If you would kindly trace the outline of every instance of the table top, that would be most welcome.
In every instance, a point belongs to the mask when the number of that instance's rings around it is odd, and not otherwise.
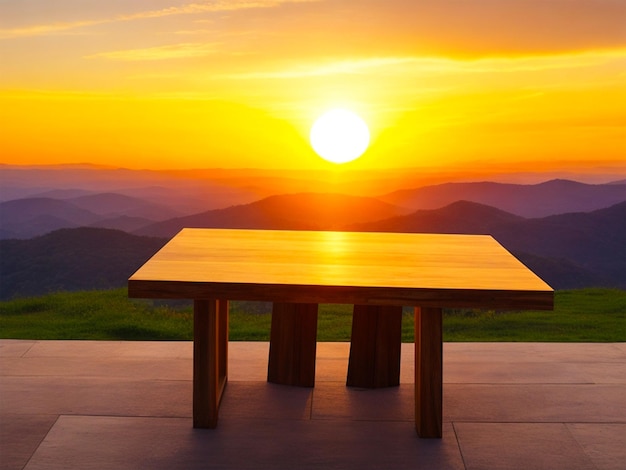
[[[553,309],[553,290],[490,236],[436,234],[218,229],[186,229],[182,230],[136,272],[129,280],[129,295],[133,297],[154,298],[220,298],[236,300],[393,305],[410,305],[446,307],[518,308]]]

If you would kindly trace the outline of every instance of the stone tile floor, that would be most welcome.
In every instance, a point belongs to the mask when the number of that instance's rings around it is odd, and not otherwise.
[[[265,382],[269,343],[231,342],[229,352],[229,382],[221,405],[219,426],[214,430],[195,430],[191,426],[192,344],[188,342],[34,341],[0,340],[0,469],[268,469],[626,469],[626,344],[466,343],[444,344],[444,435],[442,439],[418,439],[413,427],[413,344],[403,344],[401,386],[370,391],[345,387],[349,343],[318,343],[316,385],[313,389],[279,386]]]

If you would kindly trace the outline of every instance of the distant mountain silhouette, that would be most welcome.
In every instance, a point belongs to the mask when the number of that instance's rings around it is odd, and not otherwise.
[[[116,216],[139,217],[155,221],[167,220],[174,217],[183,215],[182,213],[164,205],[160,205],[138,198],[116,193],[97,193],[99,194],[86,195],[72,198],[67,201],[77,206],[97,214],[111,217]]]
[[[37,197],[13,200],[0,203],[0,239],[15,238],[23,239],[41,235],[62,228],[71,228],[85,226],[94,226],[126,230],[130,232],[144,226],[179,215],[180,213],[170,208],[137,198],[113,193],[100,193],[60,199],[48,197]]]
[[[454,183],[392,193],[383,198],[396,204],[371,198],[329,193],[303,193],[271,196],[251,203],[156,221],[173,213],[169,206],[116,193],[89,193],[74,190],[52,193],[63,198],[35,197],[0,203],[0,298],[16,295],[32,295],[55,290],[72,290],[123,286],[131,273],[169,238],[185,227],[339,230],[490,234],[556,289],[596,286],[626,287],[626,205],[623,184],[590,185],[563,180],[554,180],[537,185],[510,185],[495,183]],[[494,205],[459,199],[468,195],[477,199],[492,201]],[[119,229],[143,236],[135,236],[115,230],[76,227],[101,227]],[[407,210],[411,206],[440,205],[436,208]],[[530,217],[519,213],[552,213],[548,216]],[[149,187],[149,194],[158,194],[159,187]],[[583,208],[605,205],[603,208],[588,211]],[[515,208],[518,213],[514,214],[502,206]],[[576,209],[554,216],[571,206]],[[607,204],[616,198],[618,203]]]
[[[626,288],[626,244],[623,237],[626,232],[626,203],[588,213],[574,213],[537,219],[526,219],[480,204],[462,201],[441,209],[429,211],[418,211],[413,214],[347,227],[354,230],[376,231],[490,234],[555,289],[599,286]],[[129,276],[166,242],[167,238],[142,237],[115,230],[89,228],[61,229],[29,240],[0,240],[0,299],[6,299],[17,296],[37,295],[53,291],[110,288],[124,286]]]
[[[376,199],[336,194],[302,193],[296,194],[272,196],[250,204],[234,206],[224,209],[208,211],[193,215],[173,219],[145,227],[135,232],[137,234],[164,237],[171,237],[184,227],[209,228],[290,229],[294,230],[339,229],[347,224],[384,219],[407,211]]]
[[[89,225],[90,227],[105,228],[120,230],[130,233],[146,226],[154,223],[154,220],[152,220],[140,217],[132,217],[124,215],[115,217],[102,219],[97,222]]]
[[[179,171],[135,170],[87,165],[18,166],[0,164],[0,201],[5,201],[36,197],[52,197],[58,199],[88,194],[105,193],[116,193],[139,198],[176,209],[182,214],[190,214],[210,209],[227,207],[232,205],[250,202],[274,193],[258,193],[223,180],[225,171],[219,169],[205,170],[183,170]],[[247,176],[247,185],[253,185],[255,172],[242,170],[242,178]],[[281,172],[267,170],[268,174],[276,174]],[[230,174],[241,172],[233,170],[226,173]]]
[[[255,202],[183,216],[169,205],[152,202],[158,193],[163,201],[173,201],[172,189],[153,187],[135,191],[150,197],[150,200],[111,192],[85,194],[84,190],[56,190],[48,193],[59,197],[34,197],[8,201],[0,203],[0,239],[33,237],[61,228],[92,226],[119,229],[142,235],[172,236],[185,226],[203,227],[306,229],[340,229],[348,225],[379,220],[422,209],[442,208],[460,200],[477,202],[515,215],[534,218],[570,212],[585,212],[607,207],[626,200],[626,185],[616,181],[609,184],[593,185],[564,180],[554,180],[535,185],[519,185],[488,182],[474,183],[450,183],[411,190],[398,191],[376,198],[368,198],[331,193],[305,193],[270,196]],[[440,213],[439,217],[452,217],[456,220],[463,215],[462,206],[457,214]],[[443,221],[433,221],[427,224],[430,228]],[[466,220],[466,224],[483,224],[480,220],[473,222]],[[190,202],[190,208],[198,206],[195,200]]]
[[[588,213],[572,213],[535,219],[525,219],[482,204],[460,201],[440,209],[417,211],[409,215],[368,223],[352,225],[349,229],[360,231],[421,232],[433,233],[490,234],[506,248],[515,254],[554,288],[569,288],[599,285],[626,288],[626,202]]]
[[[520,225],[503,226],[493,231],[494,236],[512,251],[530,253],[539,256],[569,260],[593,273],[602,285],[626,287],[626,201],[608,208],[586,213],[572,213],[529,220]]]
[[[79,228],[75,229],[61,229],[45,235],[27,240],[0,240],[0,279],[0,299],[37,295],[41,295],[49,292],[115,288],[125,286],[128,277],[161,247],[165,244],[166,240],[148,237],[139,237],[120,231],[91,228]]]
[[[483,234],[489,234],[493,229],[502,225],[516,223],[527,219],[517,216],[493,207],[468,201],[458,201],[440,209],[432,210],[420,210],[410,214],[367,223],[347,225],[345,229],[357,231],[417,232],[432,233]]]
[[[97,194],[97,192],[87,190],[83,189],[73,189],[59,189],[47,190],[43,192],[29,195],[28,197],[41,197],[58,199],[67,200],[73,198],[95,194]],[[20,199],[25,197],[18,197],[9,199]]]
[[[533,185],[507,184],[491,182],[451,183],[397,191],[378,197],[379,199],[398,206],[406,207],[412,210],[425,209],[437,209],[459,200],[466,200],[491,206],[523,217],[541,217],[572,212],[585,212],[608,207],[626,200],[626,184],[618,183],[592,185],[566,180],[555,179],[547,182]]]
[[[0,203],[0,234],[2,238],[29,238],[61,228],[70,227],[87,226],[99,220],[100,216],[66,201],[49,198],[27,198]]]

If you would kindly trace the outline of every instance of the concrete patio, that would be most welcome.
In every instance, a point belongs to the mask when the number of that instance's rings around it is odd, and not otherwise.
[[[217,430],[192,429],[192,344],[188,342],[121,342],[0,340],[0,469],[196,469],[207,468],[328,469],[625,469],[626,465],[626,344],[452,343],[444,344],[444,439],[418,439],[413,427],[413,344],[403,344],[401,386],[389,389],[369,390],[345,388],[349,343],[318,343],[316,385],[314,389],[286,387],[266,383],[268,343],[229,343],[229,383],[222,403]]]

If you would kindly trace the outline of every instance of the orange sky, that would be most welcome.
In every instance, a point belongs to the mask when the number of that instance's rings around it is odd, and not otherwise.
[[[0,163],[33,164],[86,162],[136,168],[327,168],[331,165],[318,158],[308,145],[308,132],[315,117],[330,107],[343,106],[358,112],[369,124],[373,142],[364,156],[347,166],[354,169],[466,165],[474,161],[519,169],[527,162],[587,161],[624,162],[626,158],[626,2],[615,0],[376,0],[222,0],[214,1],[138,0],[131,2],[116,0],[27,0],[0,3]]]

